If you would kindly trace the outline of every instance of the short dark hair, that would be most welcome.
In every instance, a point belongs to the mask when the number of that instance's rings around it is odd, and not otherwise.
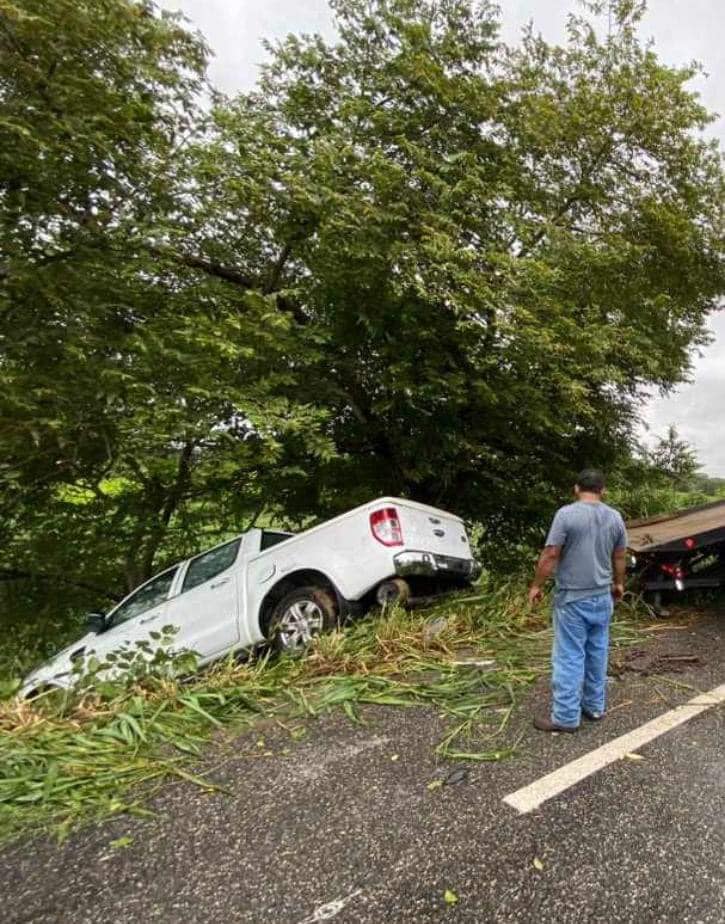
[[[580,490],[601,494],[605,487],[605,477],[601,471],[591,468],[586,468],[579,473],[577,477],[576,483]]]

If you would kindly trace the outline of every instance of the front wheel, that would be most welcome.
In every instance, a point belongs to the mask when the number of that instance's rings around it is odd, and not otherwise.
[[[336,602],[332,594],[319,588],[309,586],[296,589],[284,596],[274,608],[270,622],[268,638],[277,652],[297,654],[302,653],[309,645],[314,637],[325,631],[333,630],[338,623]]]

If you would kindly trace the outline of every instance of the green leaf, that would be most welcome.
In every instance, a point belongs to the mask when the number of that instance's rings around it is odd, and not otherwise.
[[[131,846],[135,839],[131,836],[125,835],[127,836],[122,836],[109,842],[109,846],[114,850],[119,849],[125,849]]]

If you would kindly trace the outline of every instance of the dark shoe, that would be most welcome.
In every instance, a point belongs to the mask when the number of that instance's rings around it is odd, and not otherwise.
[[[541,715],[535,717],[533,723],[535,728],[539,730],[551,732],[575,732],[578,730],[578,726],[565,726],[554,723],[549,717]]]
[[[596,722],[600,721],[604,719],[607,713],[594,713],[582,708],[582,716],[587,720],[592,722]]]

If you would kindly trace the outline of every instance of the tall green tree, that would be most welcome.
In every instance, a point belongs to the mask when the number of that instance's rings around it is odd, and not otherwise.
[[[206,63],[206,46],[173,16],[157,12],[150,3],[127,1],[13,0],[0,5],[0,486],[3,562],[9,575],[40,572],[122,592],[149,575],[161,560],[218,539],[258,514],[272,470],[295,473],[311,451],[326,452],[326,438],[309,437],[297,453],[300,427],[313,434],[323,414],[290,398],[290,356],[297,348],[291,322],[276,311],[261,287],[228,285],[188,239],[183,215],[195,196],[194,180],[182,168],[185,148],[206,129],[199,103]]]
[[[566,44],[551,46],[529,29],[514,47],[500,42],[495,7],[471,0],[334,0],[338,40],[291,36],[276,46],[255,90],[232,100],[217,96],[209,118],[199,107],[207,49],[177,20],[135,0],[6,0],[0,6],[0,462],[2,543],[12,568],[45,568],[123,590],[168,558],[251,521],[265,504],[289,518],[319,517],[377,493],[401,492],[484,520],[490,536],[535,524],[580,464],[610,464],[628,455],[639,405],[647,391],[672,388],[686,375],[692,349],[706,340],[705,320],[723,292],[722,230],[723,178],[720,152],[702,137],[710,116],[687,86],[697,69],[666,67],[636,35],[642,4],[612,1],[612,30],[601,37],[585,15],[570,17]]]
[[[723,178],[720,152],[701,134],[712,118],[687,86],[697,69],[666,67],[636,35],[644,4],[612,2],[612,32],[601,37],[586,16],[570,16],[565,45],[551,46],[529,28],[516,47],[498,40],[496,8],[470,0],[333,0],[340,40],[290,36],[275,47],[257,89],[216,107],[216,138],[200,150],[198,177],[204,190],[194,222],[215,260],[238,274],[268,280],[281,314],[292,317],[301,341],[323,342],[325,358],[299,384],[310,400],[330,411],[330,434],[339,452],[311,473],[301,502],[319,510],[328,500],[343,505],[384,489],[453,507],[511,530],[539,515],[585,461],[606,465],[628,452],[640,402],[653,386],[666,391],[684,378],[692,348],[706,341],[705,320],[723,291],[722,232]]]
[[[679,489],[686,489],[692,485],[701,467],[695,451],[685,439],[681,438],[677,428],[673,425],[669,425],[666,434],[658,439],[654,447],[648,454],[649,462],[656,471],[664,475],[671,484]]]

